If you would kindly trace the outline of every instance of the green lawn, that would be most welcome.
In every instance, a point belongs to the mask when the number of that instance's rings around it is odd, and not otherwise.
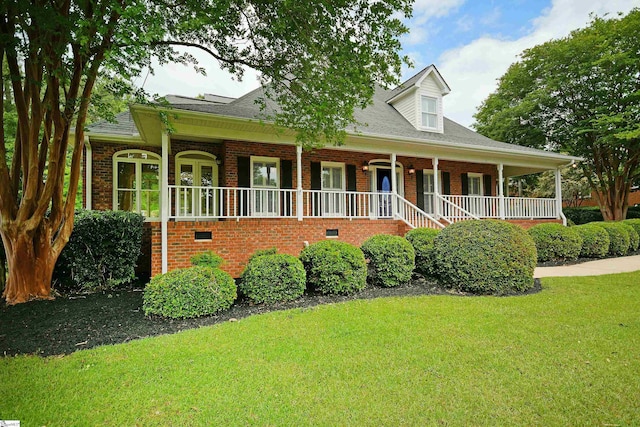
[[[421,425],[640,425],[640,272],[598,277],[544,279],[542,293],[519,298],[433,296],[377,299],[317,307],[313,309],[271,313],[211,327],[79,352],[63,357],[21,357],[0,359],[0,382],[4,394],[0,402],[0,419],[21,419],[23,425],[177,425]]]

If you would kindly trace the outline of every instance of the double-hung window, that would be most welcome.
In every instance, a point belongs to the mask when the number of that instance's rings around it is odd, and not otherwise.
[[[437,103],[437,99],[432,97],[426,96],[421,96],[421,126],[424,128],[437,130],[438,126]]]
[[[113,197],[114,210],[120,210],[141,213],[146,219],[157,220],[160,216],[160,158],[157,154],[140,150],[127,150],[116,153],[113,158],[114,166],[114,192]]]
[[[323,194],[322,207],[323,215],[328,216],[339,216],[344,215],[345,211],[345,170],[344,163],[326,162],[322,162],[322,188]]]
[[[277,158],[261,157],[251,157],[252,181],[252,194],[253,213],[257,215],[270,216],[278,216],[280,211],[279,190],[279,172],[280,160]]]

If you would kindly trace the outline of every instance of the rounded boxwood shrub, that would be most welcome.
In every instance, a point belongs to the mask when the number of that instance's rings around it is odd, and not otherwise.
[[[222,270],[199,266],[195,266],[190,268],[178,269],[153,277],[145,288],[143,298],[143,309],[146,315],[157,315],[170,318],[190,318],[207,315],[211,315],[231,307],[237,296],[237,290],[235,282],[231,276]]]
[[[621,223],[611,222],[595,222],[591,224],[595,224],[605,229],[609,235],[610,241],[608,252],[609,255],[616,256],[621,256],[627,254],[630,246],[630,240],[629,233],[626,227],[622,227]]]
[[[629,252],[633,252],[637,251],[640,243],[640,237],[638,233],[634,227],[629,224],[622,221],[620,225],[625,228],[629,234],[630,242],[629,248]]]
[[[415,253],[415,267],[416,271],[425,276],[435,276],[434,261],[434,246],[433,242],[440,231],[439,229],[423,228],[417,228],[411,230],[406,233],[405,238],[410,242],[414,249]]]
[[[634,228],[636,232],[640,235],[640,219],[636,218],[632,218],[634,219],[627,219],[623,221],[621,221],[625,224],[627,224]]]
[[[557,223],[543,223],[532,227],[527,231],[533,239],[536,245],[538,257],[538,262],[570,260],[577,259],[580,254],[582,247],[582,239],[576,230],[571,227],[566,227]]]
[[[75,215],[73,231],[67,244],[61,252],[53,274],[53,280],[58,291],[70,291],[93,292],[99,289],[112,289],[135,280],[135,267],[141,252],[144,218],[139,214],[122,211],[94,211],[78,210]]]
[[[413,271],[415,267],[415,252],[412,245],[403,237],[390,235],[384,235],[376,235],[366,240],[361,247],[364,254],[365,258],[369,260],[368,275],[368,280],[374,285],[385,287],[393,287],[405,284],[409,282]]]
[[[223,258],[212,251],[209,250],[195,255],[190,258],[192,266],[201,266],[213,268],[217,268],[224,262]]]
[[[241,292],[254,303],[271,303],[295,300],[304,294],[306,283],[305,270],[300,260],[292,255],[270,253],[251,258],[241,277],[240,288]]]
[[[437,277],[442,286],[476,294],[505,294],[524,291],[534,286],[533,274],[537,261],[536,245],[530,235],[521,227],[504,221],[490,220],[469,220],[452,224],[441,231],[434,242]]]
[[[606,256],[609,250],[610,240],[609,235],[605,229],[593,223],[585,224],[573,227],[578,234],[582,237],[583,241],[580,256],[588,258],[602,258]]]
[[[366,287],[367,268],[363,253],[359,248],[347,243],[333,240],[325,240],[313,244],[305,248],[301,253],[300,258],[306,270],[309,286],[315,290],[324,294],[352,294],[362,290]]]

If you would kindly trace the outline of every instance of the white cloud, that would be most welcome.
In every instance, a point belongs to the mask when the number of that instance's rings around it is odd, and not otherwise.
[[[414,16],[426,19],[432,17],[442,17],[447,15],[461,6],[466,0],[416,0],[413,5]]]
[[[453,92],[444,99],[445,114],[453,120],[468,127],[473,121],[472,116],[481,103],[496,87],[498,78],[505,73],[510,64],[516,61],[517,57],[523,50],[552,39],[567,36],[571,30],[583,27],[589,22],[591,12],[600,15],[607,13],[627,12],[637,5],[637,0],[610,0],[606,2],[599,0],[553,0],[551,7],[545,9],[541,15],[533,20],[531,30],[520,38],[513,40],[505,40],[489,37],[479,38],[464,46],[444,52],[436,64],[451,88]]]
[[[258,87],[257,72],[249,69],[245,72],[242,82],[235,81],[231,74],[225,70],[221,70],[217,61],[207,54],[197,49],[188,49],[189,53],[196,57],[200,66],[205,68],[207,75],[205,76],[197,73],[192,66],[188,66],[172,63],[161,66],[155,65],[155,75],[144,75],[135,82],[139,86],[144,86],[148,93],[161,95],[174,94],[193,97],[201,94],[208,93],[233,97],[238,97]]]

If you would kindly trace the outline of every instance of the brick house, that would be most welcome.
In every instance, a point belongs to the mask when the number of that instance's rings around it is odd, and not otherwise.
[[[259,121],[260,112],[255,100],[264,94],[261,88],[236,99],[207,94],[203,100],[172,95],[168,96],[172,133],[166,133],[157,108],[134,104],[128,112],[118,115],[116,123],[98,123],[87,129],[84,161],[85,185],[82,199],[88,209],[136,210],[147,218],[143,262],[152,275],[188,265],[190,256],[211,249],[226,259],[223,268],[237,277],[251,254],[259,249],[277,247],[279,251],[297,255],[305,245],[330,237],[358,245],[370,236],[379,233],[402,235],[413,227],[443,227],[455,221],[476,218],[501,218],[526,227],[544,221],[564,222],[559,184],[554,199],[506,197],[504,191],[506,177],[555,170],[557,183],[561,182],[559,169],[577,158],[495,141],[482,136],[443,116],[442,98],[451,90],[434,66],[429,66],[393,90],[378,89],[370,106],[356,113],[356,120],[367,125],[349,131],[344,145],[306,152],[296,145],[293,133],[277,132],[271,124]]]

